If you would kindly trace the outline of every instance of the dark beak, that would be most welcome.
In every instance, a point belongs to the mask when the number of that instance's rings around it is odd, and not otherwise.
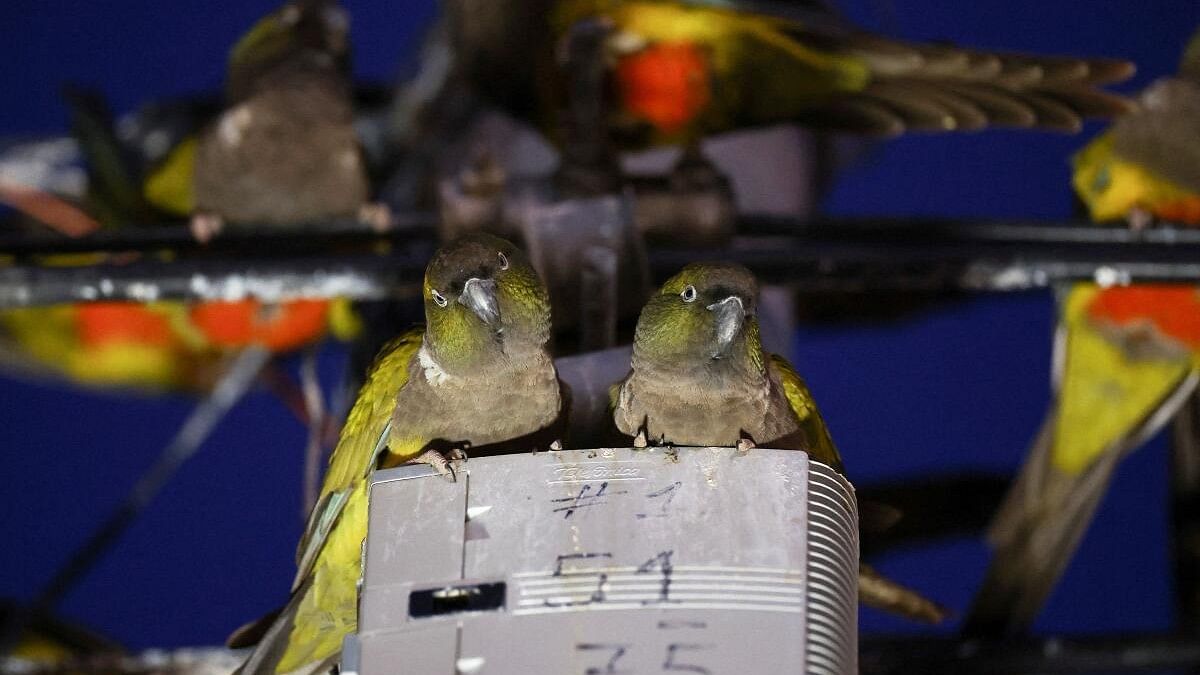
[[[744,322],[746,314],[742,300],[736,296],[730,296],[721,301],[707,306],[707,310],[713,311],[715,328],[715,349],[712,355],[715,359],[726,354],[732,342],[740,330]]]
[[[496,285],[494,280],[490,279],[471,278],[465,283],[462,291],[458,298],[458,302],[464,305],[474,313],[486,324],[493,326],[499,321],[500,313],[496,297]]]

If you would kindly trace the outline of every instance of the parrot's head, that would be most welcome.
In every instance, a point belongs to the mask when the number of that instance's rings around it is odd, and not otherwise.
[[[426,342],[441,366],[451,371],[469,369],[500,359],[518,359],[542,351],[549,339],[551,322],[549,294],[524,253],[510,242],[488,234],[477,233],[457,239],[441,248],[428,265],[423,286],[426,321]]]
[[[1180,74],[1195,80],[1200,80],[1200,26],[1193,33],[1182,55],[1179,70]]]
[[[763,358],[756,317],[757,282],[752,273],[741,265],[722,263],[692,263],[668,280],[643,308],[635,332],[634,365],[652,363],[661,368],[686,370],[727,366],[733,368],[755,367],[761,371]]]
[[[1112,133],[1105,133],[1093,140],[1072,158],[1073,172],[1072,183],[1077,194],[1087,207],[1092,221],[1101,222],[1124,219],[1131,210],[1145,202],[1151,187],[1150,178],[1134,164],[1122,160],[1114,151]]]
[[[285,62],[295,63],[298,58],[307,58],[308,62],[319,67],[347,68],[349,55],[349,15],[334,0],[291,0],[258,21],[232,48],[229,59],[230,94],[243,92],[262,74]]]

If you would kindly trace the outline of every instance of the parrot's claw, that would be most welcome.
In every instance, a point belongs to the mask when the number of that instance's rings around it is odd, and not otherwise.
[[[461,460],[449,459],[439,451],[430,449],[420,455],[409,462],[411,464],[425,464],[430,466],[441,476],[451,482],[456,482],[457,478],[454,464]],[[458,448],[446,454],[452,455],[456,452],[461,452]]]
[[[755,441],[745,437],[741,437],[737,442],[736,446],[736,452],[739,456],[747,454],[752,449],[756,447]]]
[[[202,212],[198,212],[192,215],[189,225],[190,230],[195,240],[202,244],[206,244],[223,230],[224,221],[221,216],[214,213]]]
[[[562,450],[563,446],[561,440],[556,440],[550,444],[549,449],[552,451],[557,451]]]
[[[638,448],[645,448],[649,445],[645,428],[639,430],[637,435],[633,438],[633,447]]]
[[[1140,232],[1150,227],[1154,222],[1154,217],[1152,213],[1139,205],[1131,209],[1127,215],[1127,221],[1129,228],[1135,232]]]
[[[445,454],[446,459],[451,462],[464,462],[468,460],[468,454],[466,452],[470,445],[462,445],[464,446],[454,447]]]
[[[358,210],[357,219],[361,222],[368,225],[377,233],[386,233],[393,227],[394,223],[393,215],[390,208],[387,204],[380,202],[363,204]]]

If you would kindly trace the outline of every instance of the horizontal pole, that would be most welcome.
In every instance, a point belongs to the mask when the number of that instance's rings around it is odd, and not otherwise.
[[[1142,231],[1068,223],[854,219],[803,220],[745,215],[739,221],[739,233],[723,248],[651,248],[650,267],[660,280],[691,261],[717,259],[744,263],[764,280],[814,292],[933,291],[1001,292],[1032,290],[1067,282],[1094,281],[1105,285],[1131,283],[1200,283],[1200,231],[1167,227]],[[131,228],[78,239],[10,234],[0,237],[0,254],[11,256],[9,265],[0,267],[0,308],[95,300],[216,299],[256,298],[263,301],[344,296],[360,300],[411,295],[436,244],[433,216],[419,213],[400,216],[405,225],[385,234],[348,222],[316,224],[282,232],[226,233],[207,245],[195,243],[185,225]],[[46,255],[85,252],[109,253],[104,262],[78,266],[46,265]]]

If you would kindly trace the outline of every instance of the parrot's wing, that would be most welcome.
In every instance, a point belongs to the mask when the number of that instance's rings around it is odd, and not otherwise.
[[[70,110],[72,135],[79,144],[88,167],[88,205],[94,216],[104,225],[115,226],[127,224],[131,221],[144,220],[148,214],[147,205],[142,196],[133,159],[115,135],[112,116],[102,96],[96,92],[67,87],[63,94]]]
[[[810,456],[830,466],[839,472],[844,473],[841,459],[807,385],[787,360],[776,354],[770,354],[770,363],[784,389],[788,402],[800,421],[802,431],[809,445],[807,449]],[[865,604],[913,620],[929,623],[940,623],[946,616],[947,610],[913,590],[883,576],[865,564],[861,564],[859,570],[859,600]],[[870,504],[868,509],[860,512],[860,517],[867,520],[881,519],[893,523],[901,516],[898,512],[884,505]],[[871,522],[865,529],[884,529],[887,525],[877,528]]]
[[[830,466],[839,472],[843,471],[842,461],[813,397],[806,384],[792,366],[783,357],[771,353],[770,362],[778,377],[790,406],[797,416],[809,447],[807,449],[810,456]]]
[[[418,327],[385,345],[368,375],[348,415],[336,447],[332,453],[319,500],[311,514],[297,550],[297,575],[293,586],[297,588],[311,570],[311,566],[342,510],[356,482],[366,477],[376,466],[386,447],[397,392],[408,382],[409,364],[421,347],[423,331]]]
[[[1103,91],[1099,86],[1125,80],[1135,72],[1130,62],[1108,59],[1091,59],[984,52],[947,45],[907,43],[857,31],[831,30],[826,26],[787,24],[784,30],[795,41],[837,57],[865,63],[869,73],[867,84],[857,91],[847,91],[799,115],[816,123],[851,128],[847,130],[893,134],[911,130],[940,131],[980,129],[989,126],[1034,127],[1074,132],[1081,128],[1083,118],[1113,116],[1129,112],[1134,106],[1125,98]]]
[[[1140,97],[1138,110],[1122,117],[1112,125],[1114,153],[1149,170],[1153,174],[1200,195],[1200,79],[1164,78],[1151,85]]]
[[[161,210],[174,215],[183,216],[189,215],[194,211],[195,205],[193,182],[195,161],[198,139],[194,134],[185,138],[174,148],[168,154],[161,163],[150,171],[143,185],[143,190],[146,201]]]
[[[234,671],[234,675],[276,675],[276,667],[280,662],[289,647],[289,635],[293,628],[296,616],[307,593],[311,590],[311,578],[294,590],[291,599],[283,608],[254,623],[254,630],[258,631],[266,627],[257,641],[257,645],[245,662]],[[301,668],[293,671],[288,675],[328,673],[340,656],[340,652],[322,660],[307,664]]]
[[[1188,358],[1132,358],[1091,322],[1087,313],[1099,290],[1080,285],[1067,296],[1055,349],[1057,399],[1014,484],[989,529],[988,537],[996,552],[967,621],[967,629],[974,632],[1006,631],[1026,627],[1031,623],[1061,575],[1088,526],[1121,458],[1142,444],[1172,417],[1195,388],[1198,377]]]

